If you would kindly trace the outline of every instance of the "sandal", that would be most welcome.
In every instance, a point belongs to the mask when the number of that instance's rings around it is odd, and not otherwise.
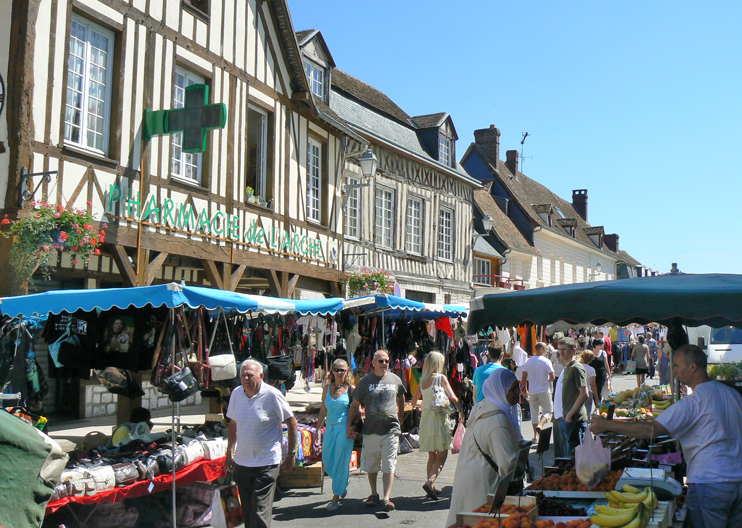
[[[346,489],[342,494],[341,496],[340,494],[340,499],[345,499],[345,497],[346,497],[348,493],[348,489],[346,487]]]
[[[339,503],[335,503],[331,502],[327,504],[326,509],[329,511],[337,511],[340,506],[340,504]]]
[[[395,506],[393,502],[390,500],[384,500],[383,503],[382,510],[386,512],[390,512],[395,510]]]
[[[438,497],[432,485],[426,482],[422,487],[426,493],[427,497],[433,500],[437,501]]]
[[[379,502],[379,495],[377,494],[371,494],[364,502],[366,506],[371,507],[376,506]]]

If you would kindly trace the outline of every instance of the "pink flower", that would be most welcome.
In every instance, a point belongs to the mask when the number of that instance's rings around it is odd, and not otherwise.
[[[104,223],[103,226],[104,228],[108,228],[108,224],[106,223]]]
[[[91,201],[87,201],[86,204],[87,206],[91,206],[94,204]]]
[[[78,264],[78,260],[74,259],[76,260],[72,260],[72,262],[75,266],[76,265]]]
[[[101,254],[100,250],[96,248],[93,252],[95,255],[99,255]]]
[[[2,225],[7,225],[11,223],[11,222],[8,218],[4,218],[0,223]]]
[[[57,219],[61,217],[61,213],[57,212],[53,214],[53,217]]]
[[[48,245],[43,245],[42,248],[44,251],[48,251],[50,248],[50,246]]]

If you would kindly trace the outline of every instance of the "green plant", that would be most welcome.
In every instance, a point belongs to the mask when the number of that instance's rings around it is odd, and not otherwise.
[[[10,255],[10,262],[16,271],[18,278],[21,282],[32,281],[32,275],[39,268],[43,277],[48,280],[51,272],[49,261],[51,254],[66,250],[76,253],[72,264],[78,264],[78,257],[87,263],[91,254],[100,255],[100,247],[105,239],[105,230],[96,228],[92,225],[95,221],[91,214],[84,210],[75,208],[70,205],[64,206],[41,201],[31,203],[33,209],[29,215],[13,221],[7,216],[0,222],[3,226],[10,225],[9,229],[2,234],[7,237],[15,237]],[[103,223],[104,229],[108,225]],[[88,201],[88,206],[93,205]]]
[[[386,270],[372,270],[365,267],[355,271],[344,273],[344,281],[346,285],[348,298],[378,293],[392,293],[395,281]]]
[[[255,194],[254,190],[252,187],[248,186],[246,188],[246,194],[249,196],[251,196]]]
[[[707,369],[710,378],[715,379],[720,378],[728,380],[740,379],[742,376],[742,362],[737,362],[735,363],[725,363],[709,365]]]

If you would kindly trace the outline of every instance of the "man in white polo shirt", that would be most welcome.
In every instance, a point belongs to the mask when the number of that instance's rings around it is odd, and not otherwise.
[[[263,382],[263,366],[254,360],[247,360],[242,365],[240,371],[241,386],[232,391],[226,416],[230,419],[228,434],[228,445],[224,467],[227,472],[234,466],[235,480],[239,490],[246,528],[268,528],[271,523],[273,499],[282,456],[282,422],[288,427],[288,455],[283,463],[284,471],[290,471],[294,468],[297,442],[297,422],[285,398],[280,391]]]
[[[545,342],[538,342],[535,347],[535,354],[524,363],[522,385],[524,389],[524,395],[529,398],[531,421],[534,431],[534,440],[537,441],[541,428],[550,418],[552,411],[551,386],[555,378],[554,369],[550,360],[545,357],[547,349]],[[539,409],[543,413],[539,422]]]

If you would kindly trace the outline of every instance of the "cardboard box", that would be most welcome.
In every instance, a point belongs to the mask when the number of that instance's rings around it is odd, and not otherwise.
[[[282,469],[279,475],[277,485],[282,488],[310,488],[323,486],[324,472],[323,463],[320,461],[313,464],[297,467],[287,474]]]

